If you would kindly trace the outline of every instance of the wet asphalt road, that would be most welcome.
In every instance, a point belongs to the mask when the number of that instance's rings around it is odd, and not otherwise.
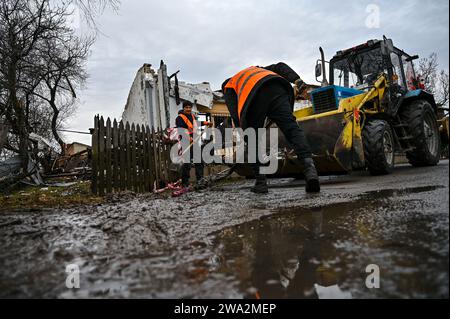
[[[127,194],[112,197],[108,204],[64,210],[47,210],[36,212],[3,212],[0,216],[0,297],[87,298],[313,298],[320,297],[385,298],[449,298],[449,180],[448,161],[442,161],[438,167],[414,168],[407,165],[398,166],[391,176],[372,177],[364,173],[323,179],[323,192],[319,195],[306,195],[301,182],[287,179],[270,181],[271,193],[260,197],[249,192],[251,180],[215,187],[209,191],[191,193],[177,199],[167,198],[161,195],[139,195]],[[67,289],[65,269],[71,263],[80,267],[80,289]],[[366,288],[367,265],[376,265],[380,272],[378,289]]]

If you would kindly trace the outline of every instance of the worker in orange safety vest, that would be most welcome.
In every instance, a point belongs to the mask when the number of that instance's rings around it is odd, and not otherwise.
[[[318,175],[312,157],[310,148],[301,126],[297,122],[293,114],[295,96],[303,96],[306,86],[299,75],[286,64],[282,62],[265,67],[252,66],[239,72],[222,84],[222,89],[225,101],[235,126],[245,129],[250,128],[263,128],[267,118],[273,121],[283,133],[303,166],[303,173],[306,179],[306,192],[320,192],[320,185]],[[268,193],[267,177],[259,173],[260,162],[251,163],[256,179],[255,185],[251,190],[256,193]],[[290,84],[294,84],[294,89]]]
[[[211,122],[203,121],[198,122],[192,112],[193,106],[192,102],[188,101],[184,101],[182,110],[179,113],[179,115],[176,119],[176,125],[177,129],[185,129],[190,139],[190,144],[194,143],[194,135],[199,127],[206,126],[211,126]],[[189,188],[190,171],[192,166],[193,156],[193,152],[191,148],[190,153],[189,162],[183,164],[181,173],[182,177],[182,188]],[[194,163],[197,183],[203,179],[204,167],[203,163]]]

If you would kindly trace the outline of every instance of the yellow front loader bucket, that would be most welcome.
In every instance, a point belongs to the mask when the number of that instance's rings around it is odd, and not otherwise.
[[[310,146],[317,169],[320,175],[343,174],[365,167],[362,137],[361,120],[358,106],[368,98],[368,94],[361,94],[347,99],[342,99],[337,110],[327,112],[319,114],[314,114],[312,106],[301,109],[294,114],[299,124],[303,129]],[[301,167],[298,161],[290,160],[287,156],[280,170],[279,175],[295,175],[301,172]]]
[[[293,114],[297,119],[298,123],[302,126],[312,151],[317,170],[322,175],[344,173],[359,169],[365,168],[365,162],[362,135],[361,108],[367,101],[372,100],[379,96],[383,96],[385,88],[385,77],[381,76],[377,81],[372,89],[367,92],[340,99],[338,109],[322,113],[315,114],[312,106],[300,109]],[[290,168],[291,171],[296,168]]]
[[[362,166],[364,162],[364,156],[361,135],[361,129],[359,121],[353,120],[352,114],[340,113],[337,113],[324,116],[299,121],[299,125],[302,126],[312,151],[317,170],[322,174],[330,174],[345,173]]]

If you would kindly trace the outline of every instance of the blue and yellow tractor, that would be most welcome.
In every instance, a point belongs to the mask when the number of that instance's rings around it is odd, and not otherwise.
[[[321,56],[316,65],[316,79],[323,84],[310,93],[311,103],[293,113],[304,130],[313,152],[317,168],[322,175],[343,173],[366,169],[373,175],[381,175],[390,173],[396,162],[396,156],[404,155],[412,166],[428,166],[435,165],[440,161],[441,151],[440,124],[437,119],[438,109],[433,95],[426,91],[414,67],[414,60],[418,59],[417,55],[412,56],[394,46],[392,40],[385,38],[381,40],[372,40],[352,48],[338,52],[329,62],[325,61],[323,50],[320,48]],[[285,152],[280,167],[279,175],[294,175],[299,172],[298,161],[290,157],[289,152]],[[326,66],[329,67],[329,82],[326,75]]]

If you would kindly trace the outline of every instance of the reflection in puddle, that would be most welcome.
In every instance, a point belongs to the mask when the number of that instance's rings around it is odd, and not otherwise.
[[[334,249],[332,242],[324,230],[323,217],[323,210],[317,209],[312,211],[298,209],[282,214],[265,218],[222,231],[216,238],[217,251],[223,262],[217,271],[233,274],[238,277],[242,288],[255,288],[261,298],[316,298],[315,284],[325,287],[336,285],[339,281],[339,275],[336,270],[330,267],[333,261],[328,264],[322,262]],[[341,211],[343,205],[336,205],[336,212]],[[256,296],[247,295],[248,299]]]
[[[421,292],[422,281],[420,265],[413,265],[416,260],[430,260],[426,248],[405,247],[402,242],[403,238],[395,238],[398,226],[405,222],[410,222],[411,214],[407,215],[400,211],[392,222],[391,226],[381,219],[393,216],[384,214],[393,210],[391,203],[378,200],[430,191],[438,187],[423,187],[421,188],[398,191],[385,190],[366,194],[361,199],[351,203],[343,203],[316,209],[297,208],[280,210],[276,214],[234,227],[225,229],[215,235],[213,242],[214,252],[218,256],[215,271],[229,275],[235,279],[240,290],[246,298],[351,298],[355,291],[357,297],[410,296],[408,290],[411,286]],[[380,293],[368,289],[365,285],[366,276],[365,267],[375,259],[382,261],[392,272],[388,281],[384,281],[386,289]],[[392,238],[386,239],[375,231],[380,225],[394,232]],[[411,228],[411,233],[420,236],[423,226],[417,224],[417,229]],[[439,267],[448,267],[448,251],[447,262],[437,261]],[[433,283],[422,289],[426,295],[428,289],[435,289]],[[404,263],[410,263],[411,270],[404,273]],[[411,256],[411,252],[417,255],[417,259]],[[444,271],[444,277],[448,275],[448,271]]]

